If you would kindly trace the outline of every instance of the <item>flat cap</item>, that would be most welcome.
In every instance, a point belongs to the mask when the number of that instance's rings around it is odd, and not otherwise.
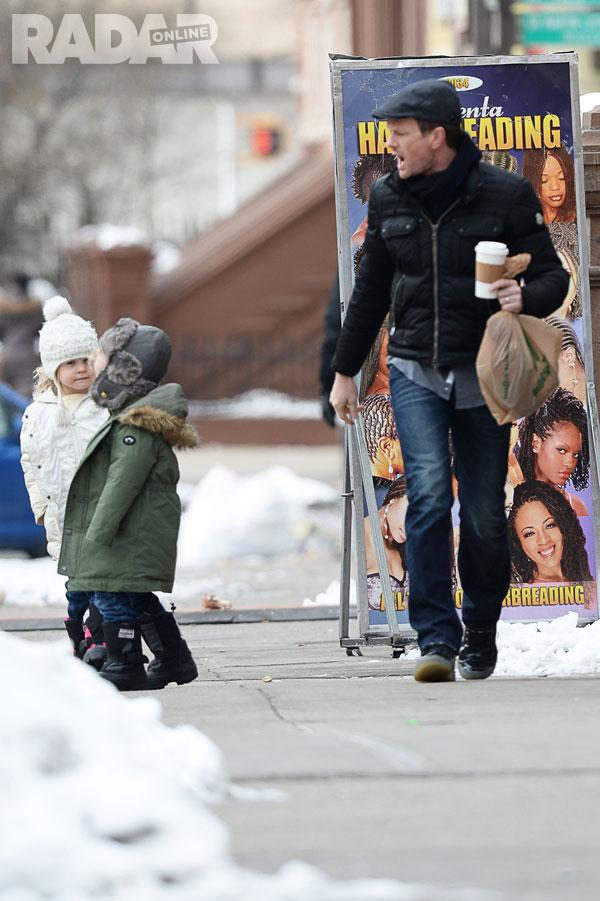
[[[461,108],[458,94],[448,81],[431,79],[417,82],[407,86],[389,98],[372,113],[373,118],[380,119],[391,119],[412,118],[435,122],[442,124],[459,124],[461,120]]]

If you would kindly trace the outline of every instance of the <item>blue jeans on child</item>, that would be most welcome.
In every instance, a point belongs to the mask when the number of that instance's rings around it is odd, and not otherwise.
[[[82,621],[90,603],[92,603],[94,598],[94,593],[85,591],[70,591],[66,591],[68,617],[73,620],[77,620]]]
[[[465,625],[474,628],[495,627],[510,580],[510,563],[504,491],[507,474],[510,425],[498,426],[486,406],[456,409],[452,398],[447,400],[410,380],[393,366],[390,370],[390,387],[393,410],[404,461],[407,486],[406,542],[409,585],[409,618],[422,650],[433,644],[444,643],[458,651],[462,638],[462,627],[455,608],[452,587],[452,561],[449,548],[453,499],[448,433],[452,433],[460,510],[460,534],[458,566],[463,591],[462,618]]]
[[[148,619],[165,612],[165,609],[156,595],[151,592],[105,592],[95,591],[93,595],[93,601],[100,612],[105,622],[136,622]]]

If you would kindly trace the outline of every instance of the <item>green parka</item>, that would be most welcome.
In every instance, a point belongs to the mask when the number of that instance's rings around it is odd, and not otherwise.
[[[187,402],[179,384],[162,385],[113,414],[90,441],[71,485],[66,506],[62,546],[58,566],[59,573],[69,576],[69,590],[118,592],[172,591],[181,508],[176,488],[179,477],[179,467],[172,447],[193,447],[197,442],[193,429],[186,424]]]

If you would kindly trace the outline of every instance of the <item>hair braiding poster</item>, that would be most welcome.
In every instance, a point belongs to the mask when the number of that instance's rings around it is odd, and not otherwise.
[[[338,60],[333,66],[337,187],[342,296],[347,304],[360,261],[367,220],[367,206],[372,184],[396,169],[396,159],[387,146],[387,122],[371,118],[372,111],[405,85],[429,78],[450,80],[461,98],[463,128],[482,153],[483,161],[529,178],[540,202],[543,217],[561,262],[570,275],[569,289],[563,303],[548,320],[560,332],[559,387],[534,414],[512,425],[508,475],[505,492],[512,565],[511,586],[503,602],[502,619],[522,621],[553,618],[575,610],[583,623],[597,618],[596,560],[590,438],[586,381],[592,379],[589,291],[579,263],[586,257],[582,241],[585,231],[575,54],[556,54],[541,57],[432,60]],[[362,369],[360,390],[366,442],[378,508],[379,520],[399,623],[408,623],[410,580],[405,551],[405,517],[408,504],[402,454],[392,414],[387,363],[387,322],[385,322]],[[365,511],[364,519],[369,627],[385,626],[386,619],[371,525]],[[459,513],[456,480],[453,476],[454,502],[448,548],[453,564],[455,604],[460,610],[462,593],[457,565]]]

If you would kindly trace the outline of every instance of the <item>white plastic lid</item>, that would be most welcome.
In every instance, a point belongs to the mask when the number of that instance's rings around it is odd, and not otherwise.
[[[475,250],[483,253],[508,254],[508,248],[506,244],[500,242],[488,241],[481,241],[476,245]]]

